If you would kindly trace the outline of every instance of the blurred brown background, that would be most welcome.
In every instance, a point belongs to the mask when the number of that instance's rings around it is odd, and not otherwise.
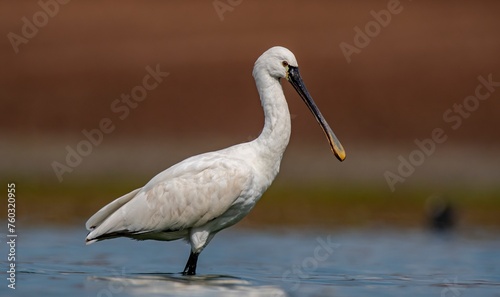
[[[337,184],[374,185],[391,195],[383,174],[387,169],[396,173],[400,155],[407,157],[416,147],[413,140],[429,138],[433,129],[442,128],[448,137],[404,183],[397,183],[397,189],[423,184],[432,187],[425,195],[446,185],[469,185],[480,188],[497,186],[500,179],[499,133],[500,119],[500,87],[454,130],[443,119],[443,113],[474,93],[480,75],[500,82],[500,1],[400,1],[398,14],[393,14],[389,23],[347,62],[339,46],[343,42],[353,45],[356,26],[363,30],[374,18],[370,12],[385,10],[391,1],[74,1],[58,5],[57,10],[28,42],[19,44],[17,54],[9,39],[9,32],[22,36],[23,18],[33,21],[34,15],[43,24],[42,7],[35,1],[1,1],[1,33],[0,144],[2,153],[0,176],[8,180],[25,180],[58,185],[111,177],[140,176],[131,187],[140,186],[156,173],[187,156],[257,138],[263,123],[263,116],[251,73],[254,61],[263,51],[276,44],[292,49],[298,59],[302,75],[313,97],[346,149],[347,160],[340,164],[330,152],[326,141],[312,116],[287,82],[283,83],[292,115],[292,140],[284,160],[279,181],[307,181]],[[110,118],[116,127],[80,164],[59,183],[51,165],[54,161],[65,163],[66,146],[75,147],[84,137],[81,131],[95,129],[103,118]],[[142,83],[148,65],[154,68],[157,64],[170,75],[122,120],[111,109],[112,102]],[[122,186],[119,193],[132,189]]]

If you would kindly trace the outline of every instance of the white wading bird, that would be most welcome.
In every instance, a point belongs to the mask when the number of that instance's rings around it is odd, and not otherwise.
[[[322,128],[336,157],[342,162],[345,157],[344,149],[323,117],[308,92],[300,76],[296,59],[292,52],[283,47],[273,47],[262,54],[254,64],[253,74],[265,116],[265,125],[259,137],[252,141],[232,146],[228,148],[191,157],[173,166],[158,174],[143,187],[135,190],[115,200],[101,209],[86,222],[87,229],[91,231],[86,238],[86,244],[117,237],[127,237],[139,240],[150,239],[168,241],[180,239],[186,239],[191,244],[191,252],[183,273],[185,275],[195,275],[198,257],[216,233],[235,224],[247,215],[270,185],[278,173],[283,154],[289,142],[291,131],[290,115],[280,81],[282,77],[290,82],[314,115]]]

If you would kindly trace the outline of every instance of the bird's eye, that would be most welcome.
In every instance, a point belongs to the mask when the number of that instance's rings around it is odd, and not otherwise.
[[[283,61],[282,63],[283,67],[287,67],[289,65],[287,61]]]

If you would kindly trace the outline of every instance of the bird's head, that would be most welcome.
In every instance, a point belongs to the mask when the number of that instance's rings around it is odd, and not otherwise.
[[[254,67],[254,76],[257,80],[257,73],[261,71],[265,71],[272,77],[276,79],[286,78],[292,85],[313,114],[323,130],[329,142],[331,148],[336,157],[341,161],[345,160],[345,152],[340,142],[335,135],[322,115],[308,91],[300,75],[297,61],[293,53],[289,50],[280,46],[275,46],[264,52],[257,60]]]
[[[290,67],[298,67],[298,64],[294,55],[291,51],[286,48],[280,46],[276,46],[271,48],[262,54],[258,59],[255,64],[257,69],[262,69],[269,73],[270,76],[278,79],[283,78],[288,78],[289,72]]]

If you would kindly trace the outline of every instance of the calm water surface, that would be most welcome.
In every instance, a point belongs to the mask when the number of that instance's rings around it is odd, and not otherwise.
[[[18,228],[16,290],[8,289],[5,271],[8,250],[2,247],[2,282],[0,296],[239,296],[445,296],[449,297],[468,296],[500,296],[500,240],[498,231],[472,231],[447,234],[437,234],[420,230],[390,230],[381,228],[336,230],[314,229],[251,230],[234,228],[220,232],[201,255],[198,264],[198,276],[184,277],[179,272],[183,269],[190,249],[184,242],[141,242],[125,239],[115,239],[84,246],[86,231],[82,228],[41,227],[37,228]]]

